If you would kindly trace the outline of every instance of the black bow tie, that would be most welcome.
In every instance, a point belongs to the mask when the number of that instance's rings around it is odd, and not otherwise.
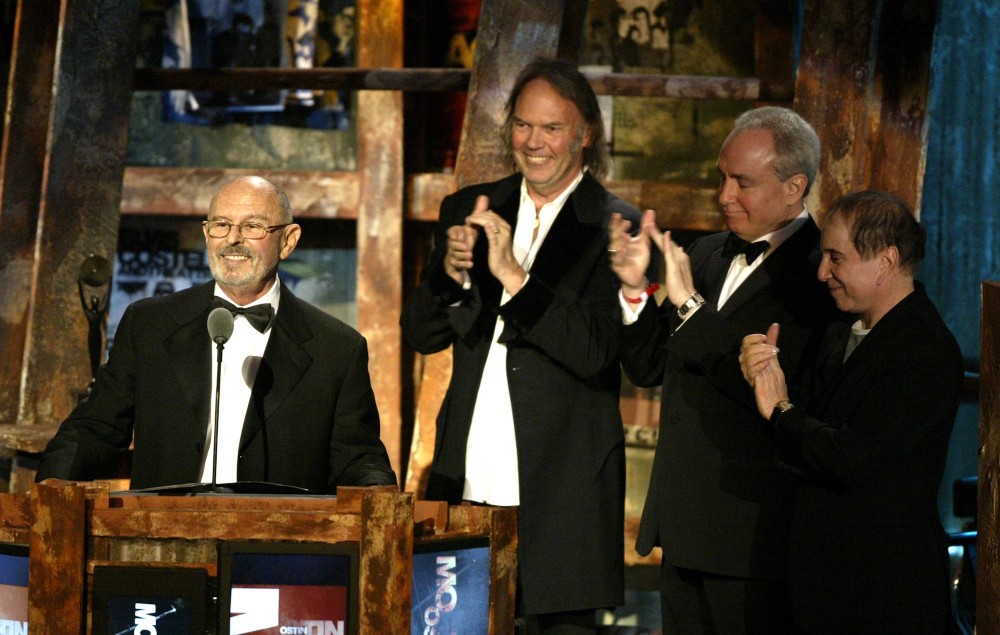
[[[729,236],[726,239],[722,252],[724,258],[729,259],[741,253],[745,255],[747,265],[752,264],[755,260],[769,249],[770,245],[767,241],[762,240],[751,243],[730,232]]]
[[[265,303],[243,308],[238,307],[222,298],[215,296],[212,302],[212,308],[222,307],[228,309],[235,316],[241,315],[245,317],[250,324],[257,330],[262,333],[267,330],[273,317],[273,306],[269,303]]]

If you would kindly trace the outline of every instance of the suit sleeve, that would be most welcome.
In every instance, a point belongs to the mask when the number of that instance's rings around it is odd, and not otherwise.
[[[119,458],[131,445],[135,407],[134,392],[134,331],[135,313],[131,305],[125,311],[119,325],[108,362],[100,367],[89,394],[71,413],[45,448],[36,475],[36,482],[49,478],[72,480],[92,480],[105,474],[103,468]]]
[[[451,226],[463,222],[471,207],[462,214],[456,195],[450,195],[441,204],[441,220],[434,232],[434,247],[422,275],[421,282],[405,303],[400,320],[404,337],[409,345],[421,354],[433,354],[449,347],[458,333],[467,330],[461,326],[471,324],[479,314],[480,308],[478,289],[466,290],[444,272],[444,259],[447,248],[447,229]]]
[[[781,460],[793,468],[833,486],[847,487],[856,486],[870,480],[899,455],[911,453],[920,445],[930,442],[946,449],[960,394],[962,378],[961,357],[946,349],[911,348],[901,355],[882,356],[879,372],[851,385],[858,393],[841,395],[841,399],[857,399],[850,407],[838,406],[839,411],[853,413],[844,420],[823,421],[807,415],[805,408],[796,408],[780,417],[775,432],[775,439]]]
[[[382,485],[398,485],[396,477],[392,469],[384,446],[380,439],[380,421],[368,370],[368,357],[366,341],[359,337],[357,343],[349,359],[347,373],[337,398],[330,452],[331,460],[330,491],[336,491],[337,485],[359,486]]]

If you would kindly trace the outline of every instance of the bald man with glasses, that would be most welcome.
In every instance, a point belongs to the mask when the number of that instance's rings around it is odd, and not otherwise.
[[[172,294],[136,301],[123,314],[108,361],[99,369],[90,393],[63,423],[42,456],[36,479],[90,480],[106,475],[106,466],[118,460],[134,441],[131,486],[136,489],[196,483],[262,482],[291,486],[317,493],[335,493],[337,485],[397,485],[379,434],[379,418],[367,368],[367,341],[351,327],[293,295],[278,277],[278,264],[295,250],[302,228],[294,223],[288,198],[282,190],[262,177],[248,176],[226,182],[214,196],[203,228],[209,263],[215,281]],[[207,328],[209,312],[221,305],[234,315],[233,332],[225,344],[220,378],[214,375],[216,348]],[[218,450],[214,448],[215,394],[219,394]]]

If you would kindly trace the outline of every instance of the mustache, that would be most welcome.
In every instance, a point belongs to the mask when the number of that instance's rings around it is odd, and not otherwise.
[[[247,247],[241,246],[226,246],[220,248],[216,251],[216,255],[220,257],[231,255],[246,256],[244,257],[253,258],[253,251]]]

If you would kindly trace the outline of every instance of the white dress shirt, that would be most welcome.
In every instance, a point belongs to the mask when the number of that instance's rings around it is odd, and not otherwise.
[[[503,318],[498,316],[479,387],[467,442],[465,480],[462,499],[504,506],[519,505],[519,486],[518,463],[513,414],[507,377],[506,346],[497,342],[504,327]],[[543,205],[536,215],[536,208],[522,180],[518,215],[513,237],[513,255],[525,271],[529,271],[542,243],[569,196],[584,177],[582,171],[573,182],[552,201]],[[501,306],[510,300],[511,296],[504,290],[500,302]],[[535,232],[536,216],[538,221],[537,236]]]
[[[253,384],[272,330],[271,325],[262,333],[252,326],[244,316],[235,316],[233,333],[225,345],[222,360],[219,417],[219,439],[218,466],[216,470],[216,483],[236,482],[239,445],[245,418],[251,396]],[[215,396],[217,365],[216,345],[206,337],[207,345],[212,349],[212,387],[201,482],[212,483]],[[280,296],[280,282],[276,279],[270,290],[262,297],[247,306],[270,303],[277,315]],[[215,296],[231,301],[216,283]]]

